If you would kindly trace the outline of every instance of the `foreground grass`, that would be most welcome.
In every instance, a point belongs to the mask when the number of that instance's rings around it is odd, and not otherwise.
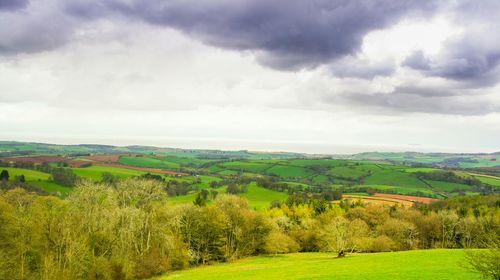
[[[301,253],[273,256],[261,256],[244,259],[234,263],[216,264],[173,273],[159,278],[164,280],[173,279],[310,279],[386,279],[390,280],[403,279],[445,279],[466,280],[480,279],[480,276],[468,271],[460,264],[464,262],[464,250],[436,249],[438,250],[421,250],[398,252],[363,254],[354,254],[342,259],[335,259],[331,253]]]

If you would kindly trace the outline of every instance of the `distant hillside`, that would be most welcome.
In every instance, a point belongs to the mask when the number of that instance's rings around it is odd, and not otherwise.
[[[409,152],[368,152],[351,155],[317,155],[302,153],[280,152],[262,152],[242,150],[238,151],[232,151],[201,149],[185,149],[135,145],[127,146],[119,146],[92,144],[66,145],[9,141],[0,141],[0,156],[13,156],[38,154],[59,155],[122,154],[135,154],[168,155],[182,157],[204,159],[286,159],[309,158],[325,158],[380,161],[403,164],[420,164],[428,166],[471,168],[485,167],[492,168],[500,167],[500,152],[490,153],[474,153],[470,154],[464,153],[431,153]]]
[[[211,150],[205,149],[189,149],[165,148],[150,146],[143,146],[135,145],[122,147],[118,146],[93,144],[65,145],[41,143],[37,143],[10,141],[0,141],[0,156],[14,156],[40,154],[55,155],[69,155],[112,154],[124,154],[128,153],[135,154],[146,154],[169,155],[181,157],[207,159],[279,159],[315,157],[316,156],[299,153],[279,152],[253,152],[244,150],[236,151]]]
[[[478,168],[476,167],[500,167],[500,152],[493,153],[489,154],[485,153],[475,153],[471,154],[463,153],[430,153],[408,152],[366,152],[344,157],[343,158],[362,160],[374,160],[387,161],[397,163],[407,163],[414,164],[416,163],[426,165],[433,165],[445,167]]]

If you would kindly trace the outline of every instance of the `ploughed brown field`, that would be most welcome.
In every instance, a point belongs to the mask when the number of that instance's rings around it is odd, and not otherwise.
[[[153,168],[138,167],[134,166],[124,165],[117,163],[104,163],[96,162],[98,163],[94,163],[94,165],[102,166],[106,166],[120,168],[135,170],[148,172],[153,173],[157,173],[169,175],[182,176],[187,175],[189,174],[174,171],[161,169]]]
[[[0,158],[0,160],[8,162],[17,162],[37,164],[49,163],[58,162],[62,162],[67,164],[71,167],[80,167],[84,165],[89,163],[88,161],[74,160],[61,156],[22,156],[18,157],[6,157]]]
[[[68,159],[64,157],[60,156],[23,156],[21,157],[8,157],[0,158],[0,160],[6,161],[9,162],[30,162],[34,164],[41,164],[45,162],[49,163],[50,162],[64,162],[68,161]]]
[[[104,162],[118,162],[119,158],[120,158],[121,154],[112,154],[108,155],[100,155],[86,156],[82,158],[93,161]]]
[[[437,199],[436,199],[425,197],[421,197],[404,195],[392,194],[377,193],[373,195],[376,197],[390,198],[393,199],[404,200],[414,202],[426,203],[427,204],[437,201],[439,200]]]

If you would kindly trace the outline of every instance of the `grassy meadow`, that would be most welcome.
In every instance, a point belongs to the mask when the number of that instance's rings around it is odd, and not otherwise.
[[[394,280],[403,279],[407,280],[412,279],[466,280],[481,279],[478,275],[469,271],[463,267],[464,259],[464,251],[451,249],[436,249],[434,250],[421,250],[383,253],[359,254],[353,254],[339,259],[330,253],[299,253],[271,256],[261,256],[244,259],[231,263],[226,263],[200,267],[184,271],[174,272],[156,279],[168,280],[173,279],[179,280],[184,279],[194,280],[199,279],[291,279],[341,279],[350,280],[367,279]]]

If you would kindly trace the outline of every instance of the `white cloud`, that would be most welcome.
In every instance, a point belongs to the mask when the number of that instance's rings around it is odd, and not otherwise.
[[[6,57],[0,60],[0,130],[4,139],[73,143],[92,142],[114,144],[150,144],[164,146],[321,152],[352,152],[374,150],[389,150],[492,151],[499,148],[500,130],[500,115],[493,105],[487,114],[474,116],[444,115],[460,104],[478,104],[474,110],[486,104],[500,105],[499,87],[464,89],[461,83],[425,75],[398,65],[415,50],[421,50],[427,54],[439,54],[446,39],[463,31],[452,24],[445,15],[426,22],[404,21],[390,28],[370,33],[365,38],[360,52],[333,64],[339,71],[351,66],[345,77],[331,75],[332,65],[294,72],[273,70],[259,64],[253,52],[238,52],[207,46],[174,30],[138,22],[130,22],[123,18],[103,19],[80,25],[66,45],[47,51]],[[371,103],[362,96],[384,95],[394,101],[402,88],[408,96],[407,105],[390,106]],[[375,67],[387,61],[394,61],[394,71],[381,76],[363,77],[365,64]],[[436,109],[427,113],[418,110],[416,100],[423,107]],[[446,100],[436,107],[430,106],[437,100]],[[467,95],[457,94],[458,90],[467,90]]]

